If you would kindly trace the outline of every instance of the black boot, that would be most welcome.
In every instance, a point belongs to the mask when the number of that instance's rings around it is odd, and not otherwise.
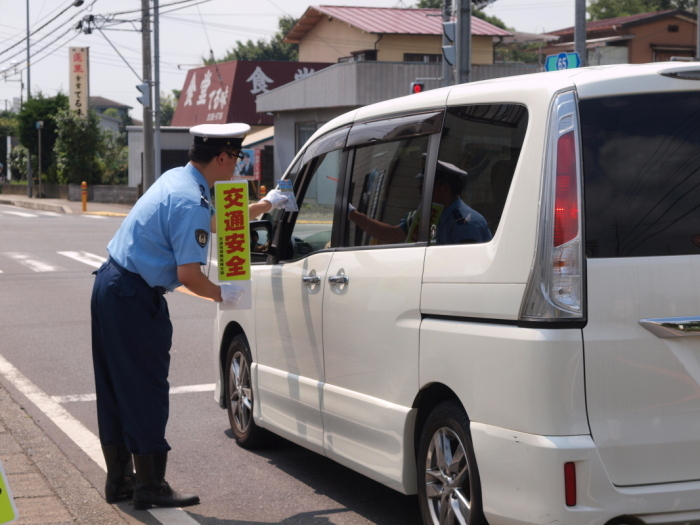
[[[134,462],[136,470],[136,484],[133,496],[134,510],[145,510],[154,505],[161,507],[184,507],[197,504],[201,501],[197,495],[183,495],[172,490],[164,478],[166,469],[167,453],[158,455],[134,455]]]
[[[117,445],[102,447],[107,469],[107,478],[105,486],[105,498],[108,503],[115,503],[121,500],[131,498],[134,490],[135,480],[132,458],[131,454],[123,443]]]

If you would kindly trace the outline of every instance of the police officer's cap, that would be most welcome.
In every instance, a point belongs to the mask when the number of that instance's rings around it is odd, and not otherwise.
[[[246,135],[250,130],[250,126],[243,123],[230,123],[226,124],[203,124],[192,127],[189,131],[194,135],[194,144],[210,145],[222,147],[228,147],[232,149],[240,149],[243,141]]]
[[[442,177],[454,179],[462,181],[466,181],[468,174],[467,172],[459,168],[453,164],[443,161],[438,160],[436,168],[436,177]],[[423,173],[420,173],[414,178],[421,180],[425,177]]]

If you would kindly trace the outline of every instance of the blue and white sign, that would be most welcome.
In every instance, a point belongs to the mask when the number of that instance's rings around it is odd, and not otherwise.
[[[548,55],[545,62],[545,71],[553,71],[577,68],[581,66],[581,62],[579,54],[575,52],[571,53],[566,53],[562,52],[557,55]]]

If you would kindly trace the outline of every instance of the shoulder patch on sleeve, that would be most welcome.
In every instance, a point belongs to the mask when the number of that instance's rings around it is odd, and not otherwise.
[[[207,231],[202,229],[197,229],[195,232],[195,237],[198,244],[203,248],[207,245],[209,235]]]

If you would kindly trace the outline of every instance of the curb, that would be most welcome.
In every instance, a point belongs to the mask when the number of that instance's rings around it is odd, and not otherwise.
[[[30,201],[19,199],[0,198],[0,204],[12,205],[31,209],[56,212],[57,213],[61,213],[72,214],[73,212],[70,207],[66,206],[48,203],[43,203],[39,201]]]
[[[98,523],[108,525],[123,525],[129,522],[112,506],[106,503],[103,497],[38,426],[27,412],[12,398],[4,387],[0,386],[0,441],[3,445],[0,454],[19,514],[17,524],[42,523],[72,523],[91,525]]]

